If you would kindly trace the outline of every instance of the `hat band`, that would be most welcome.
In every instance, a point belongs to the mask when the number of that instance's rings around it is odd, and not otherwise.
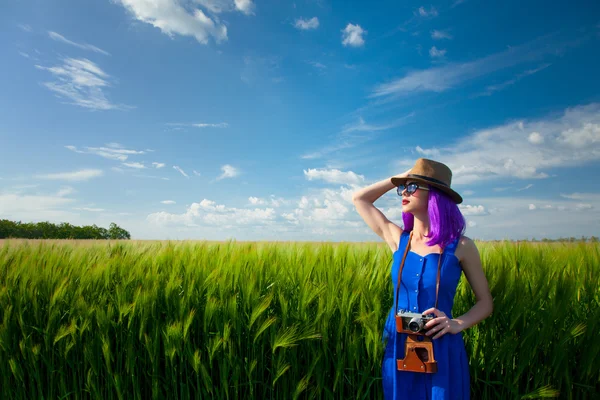
[[[449,185],[442,181],[426,176],[415,174],[408,174],[407,177],[413,177],[418,178],[435,183],[440,184],[447,187],[451,187]]]

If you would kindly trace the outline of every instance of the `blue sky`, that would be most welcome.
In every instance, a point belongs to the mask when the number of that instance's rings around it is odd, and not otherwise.
[[[145,0],[34,1],[7,0],[0,5],[1,48],[0,83],[0,217],[27,222],[46,221],[107,226],[113,221],[131,232],[133,239],[200,239],[354,241],[380,240],[359,217],[350,201],[353,191],[406,170],[421,156],[448,163],[454,174],[452,185],[465,198],[461,210],[468,221],[467,237],[486,240],[599,235],[600,219],[600,81],[600,3],[590,1],[556,2],[539,1],[490,3],[477,0],[424,2],[375,1]],[[401,225],[400,201],[393,189],[374,203],[391,220]]]

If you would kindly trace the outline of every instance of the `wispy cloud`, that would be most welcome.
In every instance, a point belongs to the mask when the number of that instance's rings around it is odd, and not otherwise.
[[[41,174],[33,176],[37,179],[54,180],[79,181],[86,181],[93,178],[99,177],[103,175],[103,171],[98,169],[83,169],[78,171],[59,173]]]
[[[163,204],[169,205],[176,204],[176,202],[172,200],[165,200],[160,202]]]
[[[431,6],[429,10],[422,6],[413,12],[417,15],[421,17],[435,17],[439,14],[438,13],[437,9],[435,7]]]
[[[171,37],[175,35],[189,36],[194,37],[200,44],[207,44],[210,36],[218,43],[227,40],[227,27],[217,19],[210,19],[201,9],[194,7],[193,2],[182,2],[178,0],[158,0],[150,2],[143,0],[114,0],[121,4],[130,12],[133,17],[139,21],[150,24],[159,29],[165,34]],[[247,12],[251,12],[252,2],[248,0],[235,0],[236,7]]]
[[[71,101],[71,104],[94,110],[127,109],[131,106],[113,104],[106,97],[104,91],[106,87],[110,86],[108,80],[111,77],[93,62],[85,58],[81,59],[65,58],[62,65],[51,67],[47,67],[36,65],[38,69],[50,72],[57,80],[53,82],[47,82],[43,84],[60,97]]]
[[[33,31],[30,25],[26,24],[17,24],[18,27],[22,30],[29,33],[33,32]]]
[[[326,65],[323,64],[319,62],[315,61],[309,61],[307,62],[316,68],[319,69],[325,69],[327,68]]]
[[[84,43],[82,44],[74,42],[66,38],[58,33],[52,31],[48,31],[48,34],[51,39],[62,42],[81,49],[93,51],[98,53],[106,55],[110,55],[111,54],[95,46],[88,44]]]
[[[524,187],[516,190],[519,191],[523,191],[529,189],[533,186],[533,184],[529,184]]]
[[[319,24],[319,21],[317,17],[313,17],[310,19],[304,19],[302,18],[296,19],[294,26],[299,29],[302,30],[309,30],[318,28]]]
[[[429,53],[430,57],[435,58],[439,58],[444,57],[447,51],[444,49],[437,49],[436,46],[432,46],[429,51]]]
[[[189,176],[178,166],[173,166],[174,169],[181,173],[181,174],[187,178],[189,178]]]
[[[551,115],[532,121],[517,121],[475,132],[443,147],[435,149],[439,160],[447,164],[453,171],[453,183],[461,184],[501,178],[538,179],[549,178],[549,173],[545,171],[554,168],[579,166],[600,160],[600,102],[565,109],[562,116]],[[415,163],[412,159],[399,161],[399,167]],[[534,132],[543,139],[533,141],[529,139]]]
[[[363,36],[363,35],[367,34],[367,31],[363,29],[360,25],[356,24],[349,23],[342,31],[342,43],[344,46],[359,47],[363,46],[365,42]]]
[[[223,122],[219,123],[167,123],[166,126],[183,127],[206,128],[226,128],[229,126],[227,122]]]
[[[127,160],[128,156],[131,155],[145,154],[147,151],[139,150],[141,151],[126,149],[121,145],[117,143],[110,143],[103,147],[85,147],[84,146],[85,150],[80,150],[75,146],[69,145],[64,147],[68,149],[77,153],[86,154],[94,154],[105,158],[114,160],[123,161]]]
[[[146,167],[143,163],[137,162],[133,162],[131,163],[122,163],[122,165],[130,168],[139,169],[145,169]]]
[[[300,158],[305,159],[314,159],[323,157],[327,155],[338,151],[355,147],[375,138],[376,132],[385,130],[402,125],[416,114],[412,112],[389,123],[378,125],[368,123],[360,116],[357,122],[345,125],[337,135],[333,143],[325,146],[318,150],[301,155]]]
[[[487,86],[484,92],[473,95],[472,97],[486,96],[490,96],[495,92],[502,90],[509,86],[513,85],[517,82],[523,78],[534,74],[550,66],[550,63],[546,63],[536,68],[527,70],[517,75],[511,79],[496,85]]]
[[[199,176],[201,176],[201,173],[196,171],[197,170],[193,170],[194,175]]]
[[[159,169],[164,167],[165,165],[165,163],[163,163],[153,162],[152,164],[155,168]]]
[[[552,35],[548,35],[519,46],[467,63],[452,63],[444,66],[410,72],[403,77],[375,87],[370,97],[395,96],[421,92],[443,92],[459,85],[466,81],[481,77],[496,71],[523,63],[535,61],[548,54],[559,54],[569,47],[577,46],[581,40],[555,42],[550,41]]]
[[[432,31],[431,32],[431,38],[440,40],[443,39],[452,39],[453,37],[448,32],[439,30],[434,30]]]

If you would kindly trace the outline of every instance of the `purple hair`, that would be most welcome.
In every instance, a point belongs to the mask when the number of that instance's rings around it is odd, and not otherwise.
[[[431,186],[428,195],[428,213],[430,221],[430,229],[428,246],[438,245],[443,248],[459,237],[464,234],[466,225],[465,220],[456,203],[447,195],[443,192]],[[405,231],[412,231],[414,224],[414,216],[410,213],[402,213],[402,217]]]

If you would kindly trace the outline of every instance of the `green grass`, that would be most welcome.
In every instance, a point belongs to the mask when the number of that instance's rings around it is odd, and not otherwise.
[[[391,251],[382,243],[344,244],[244,242],[88,242],[84,245],[67,241],[5,241],[0,248],[0,385],[3,399],[184,399],[199,398],[212,399],[381,398],[382,328],[393,298],[390,276]],[[600,330],[600,246],[592,243],[518,244],[514,243],[477,243],[494,300],[494,312],[489,318],[463,332],[470,362],[473,399],[527,399],[550,397],[569,399],[592,399],[600,390],[600,343],[597,335]],[[460,316],[475,303],[474,295],[463,276],[458,286],[453,315]]]

